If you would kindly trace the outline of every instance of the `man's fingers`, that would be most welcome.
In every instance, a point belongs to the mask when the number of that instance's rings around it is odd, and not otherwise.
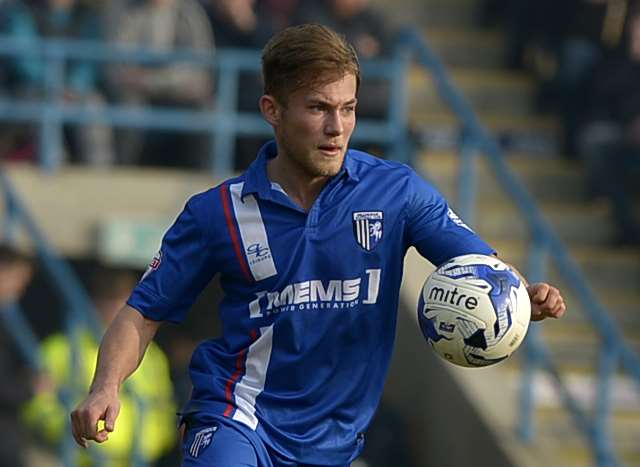
[[[534,321],[539,321],[549,317],[558,318],[562,316],[566,310],[566,306],[562,297],[558,289],[545,283],[538,283],[530,286],[529,290],[532,306],[532,314],[531,319]]]
[[[552,287],[545,283],[539,283],[532,286],[533,290],[533,294],[531,295],[531,299],[533,303],[538,303],[538,304],[542,303],[546,300],[551,288]]]
[[[559,296],[554,306],[550,311],[549,314],[554,317],[558,318],[562,316],[566,310],[566,306],[562,297],[560,296]]]
[[[546,301],[542,305],[544,306],[545,310],[549,315],[554,316],[560,311],[560,309],[564,304],[562,296],[560,294],[559,290],[553,287],[550,287],[548,292]]]
[[[82,430],[81,435],[85,438],[89,440],[94,440],[97,433],[97,423],[99,418],[99,414],[94,411],[90,409],[86,409],[81,412],[82,422]]]
[[[79,420],[78,415],[75,410],[71,415],[71,422],[72,434],[75,441],[80,447],[87,448],[88,444],[87,440],[80,436],[79,431],[78,424],[79,426]]]
[[[115,428],[115,423],[119,413],[119,406],[110,405],[107,408],[105,416],[105,429],[109,432],[113,432]]]
[[[114,431],[115,427],[115,422],[118,416],[120,408],[120,404],[116,394],[111,391],[99,390],[89,394],[86,400],[79,405],[71,414],[72,430],[73,437],[77,444],[83,447],[88,447],[90,441],[95,441],[101,443],[107,440],[110,432]]]
[[[105,430],[101,430],[96,433],[95,440],[98,443],[102,443],[108,440],[109,436],[108,432]]]
[[[550,290],[547,296],[547,299],[541,304],[545,312],[553,312],[559,304],[560,298],[559,294],[554,294],[552,290]]]

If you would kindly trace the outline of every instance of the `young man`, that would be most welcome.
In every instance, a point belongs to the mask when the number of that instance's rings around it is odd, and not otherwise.
[[[219,310],[224,330],[222,338],[204,342],[194,353],[190,370],[194,391],[182,418],[186,423],[184,466],[345,466],[355,459],[363,448],[364,433],[378,403],[392,350],[404,254],[411,245],[436,265],[458,255],[469,253],[494,254],[494,250],[461,223],[439,194],[408,167],[347,149],[355,124],[356,97],[360,78],[358,62],[354,49],[330,29],[317,25],[305,25],[284,30],[268,43],[263,52],[264,95],[260,101],[261,112],[275,131],[275,142],[265,145],[247,172],[189,200],[185,208],[164,238],[160,252],[105,336],[101,346],[98,369],[89,396],[71,415],[74,437],[84,447],[90,439],[103,443],[114,428],[119,406],[118,387],[135,368],[162,321],[180,322],[196,297],[216,273],[226,294]],[[562,315],[565,306],[558,291],[546,284],[530,285],[534,319]],[[105,429],[98,431],[97,420],[105,420]]]

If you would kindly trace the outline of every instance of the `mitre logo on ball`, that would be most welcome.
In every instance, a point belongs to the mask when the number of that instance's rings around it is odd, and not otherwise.
[[[504,360],[518,348],[526,335],[530,318],[530,300],[524,283],[514,271],[496,257],[472,254],[454,258],[442,265],[427,278],[420,295],[418,307],[418,318],[421,330],[426,340],[438,355],[457,365],[469,367],[479,367],[491,365]]]

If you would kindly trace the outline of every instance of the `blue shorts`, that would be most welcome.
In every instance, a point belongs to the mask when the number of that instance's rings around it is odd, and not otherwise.
[[[349,467],[347,463],[342,466],[319,466],[307,464],[300,464],[285,458],[267,447],[255,433],[245,433],[242,427],[225,419],[215,419],[203,424],[199,423],[188,424],[183,443],[183,458],[182,467]]]

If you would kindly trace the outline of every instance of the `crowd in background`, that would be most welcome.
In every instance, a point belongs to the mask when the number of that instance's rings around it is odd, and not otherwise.
[[[372,9],[367,0],[120,0],[105,2],[86,0],[5,0],[0,3],[0,34],[18,39],[45,38],[69,38],[104,41],[115,46],[126,46],[166,51],[193,49],[214,55],[218,49],[230,47],[259,50],[275,32],[287,26],[307,22],[320,22],[331,26],[349,38],[362,58],[382,57],[389,52],[389,32],[381,15]],[[103,62],[95,60],[74,60],[66,65],[63,99],[99,108],[107,102],[131,106],[144,105],[198,110],[215,107],[215,74],[205,67],[181,62],[149,65],[129,62]],[[210,143],[208,135],[111,127],[103,124],[92,123],[65,128],[65,160],[100,165],[128,164],[201,168],[210,166]],[[1,92],[27,98],[36,98],[44,94],[46,66],[39,57],[21,55],[0,57]],[[263,91],[258,73],[241,73],[237,103],[240,111],[256,112],[258,99]],[[381,116],[386,112],[387,84],[370,81],[361,91],[371,99],[363,99],[361,115]],[[13,141],[8,143],[11,159],[35,159],[34,137],[21,127],[13,126]],[[253,158],[263,139],[244,138],[239,142],[235,162],[236,168],[243,170]]]
[[[97,40],[116,46],[151,48],[163,51],[196,49],[213,55],[226,47],[260,49],[275,32],[287,26],[307,22],[322,22],[345,34],[363,58],[383,57],[390,52],[390,31],[380,15],[364,0],[116,0],[108,2],[85,0],[0,0],[0,35],[22,40],[45,38]],[[4,244],[0,247],[0,377],[13,384],[0,386],[0,436],[11,443],[0,443],[0,466],[20,467],[34,461],[41,465],[54,465],[63,455],[64,442],[68,442],[68,407],[88,390],[95,365],[99,339],[85,322],[76,335],[80,352],[76,353],[65,323],[65,309],[33,259]],[[215,283],[205,291],[183,325],[163,327],[124,392],[117,431],[99,454],[103,466],[127,466],[135,452],[154,466],[178,465],[180,459],[176,413],[189,397],[190,387],[187,369],[193,348],[202,340],[220,334],[214,306],[220,299],[220,289]],[[148,64],[89,60],[69,60],[64,70],[65,82],[61,99],[99,109],[109,104],[210,110],[215,106],[216,75],[209,68],[183,63]],[[70,125],[64,129],[65,162],[105,167],[116,165],[143,165],[200,168],[210,166],[208,135],[114,127],[94,122],[82,125]],[[125,302],[141,271],[123,270],[82,260],[74,265],[95,304],[100,327],[104,329]],[[46,95],[48,67],[40,57],[24,54],[0,56],[0,95],[36,101]],[[372,455],[365,455],[366,465],[410,466],[408,448],[391,434],[405,429],[393,410],[383,405],[370,431]],[[10,306],[18,302],[39,339],[40,366],[35,368],[18,352],[19,347],[3,324]],[[5,160],[37,161],[36,128],[3,123],[0,129],[0,149]],[[258,73],[241,73],[237,100],[239,111],[256,112],[262,86]],[[361,89],[369,98],[362,105],[360,115],[379,117],[386,113],[387,84],[373,80]],[[263,141],[255,138],[242,138],[237,141],[236,168],[246,168]],[[85,455],[75,460],[86,466],[89,458]],[[133,436],[138,428],[145,436]]]
[[[540,81],[539,110],[557,113],[563,121],[565,155],[582,161],[590,171],[590,195],[610,197],[620,234],[617,244],[637,244],[640,240],[640,229],[633,214],[632,196],[637,195],[640,170],[640,5],[634,0],[485,0],[484,23],[506,27],[510,41],[507,63],[512,67],[534,73]],[[0,0],[0,34],[22,39],[45,37],[103,40],[116,45],[145,46],[167,51],[191,47],[215,54],[218,49],[229,47],[260,49],[273,33],[287,26],[307,22],[322,22],[342,33],[355,45],[361,58],[386,57],[391,51],[393,31],[366,0],[119,0],[104,2],[84,0]],[[69,344],[61,332],[62,312],[52,313],[47,298],[29,296],[29,284],[39,280],[32,259],[0,245],[0,314],[4,304],[26,300],[25,311],[36,316],[46,372],[29,369],[16,353],[4,326],[0,325],[0,378],[11,383],[0,386],[0,465],[21,466],[24,440],[35,438],[52,449],[63,435],[66,417],[57,397],[70,369],[60,363],[69,361]],[[107,103],[203,109],[215,107],[216,75],[202,67],[177,63],[156,65],[78,60],[67,63],[63,99],[99,108]],[[202,168],[209,165],[209,136],[113,127],[95,123],[65,128],[65,146],[67,162],[107,166],[125,164]],[[132,380],[133,390],[149,402],[156,426],[170,427],[178,404],[186,401],[190,390],[186,369],[193,348],[199,340],[217,334],[213,310],[221,292],[214,286],[207,290],[184,327],[163,329],[143,371],[153,375],[153,389]],[[38,100],[45,93],[46,69],[42,60],[26,55],[0,57],[0,95]],[[94,265],[80,266],[105,326],[124,301],[134,282],[131,271],[116,271]],[[389,435],[402,430],[402,422],[384,408],[380,412],[384,422],[372,425],[368,465],[409,466],[406,449],[393,443],[405,437]],[[36,160],[35,129],[2,123],[0,149],[5,159]],[[358,115],[380,117],[386,113],[388,94],[385,82],[363,81]],[[177,441],[170,432],[154,432],[155,447],[141,447],[147,459],[159,465],[176,465]],[[241,74],[237,107],[242,111],[255,111],[262,89],[259,76],[254,73]],[[243,137],[237,143],[236,168],[245,168],[253,158],[262,139]],[[81,339],[89,362],[83,363],[82,390],[87,389],[98,343],[87,331]],[[134,447],[124,441],[112,449],[113,465],[120,465]],[[123,432],[131,431],[136,408],[130,408],[130,416],[121,418]],[[48,305],[46,316],[38,312]]]
[[[487,25],[504,29],[508,38],[507,65],[534,74],[540,84],[537,110],[557,114],[562,123],[562,154],[580,160],[590,172],[588,193],[593,197],[604,196],[610,200],[619,233],[614,243],[620,245],[640,243],[640,227],[634,213],[633,201],[637,187],[640,144],[640,28],[638,0],[484,0],[480,20]],[[363,59],[389,56],[393,46],[393,26],[365,0],[116,0],[108,2],[93,0],[0,0],[0,35],[21,39],[54,37],[104,41],[113,45],[150,48],[162,50],[197,49],[215,55],[217,50],[230,47],[259,50],[273,33],[287,26],[307,22],[321,22],[346,35]],[[215,108],[216,75],[210,69],[182,63],[144,65],[139,63],[77,60],[67,63],[62,99],[99,109],[107,103],[134,106],[144,105],[199,110]],[[200,169],[212,166],[210,133],[186,133],[110,126],[96,122],[65,127],[65,161],[99,165],[149,165]],[[33,99],[44,96],[47,68],[40,58],[28,55],[0,56],[0,95]],[[1,127],[0,151],[5,159],[36,160],[36,128],[4,123]],[[365,78],[360,92],[359,117],[385,117],[389,98],[388,82]],[[236,106],[243,112],[256,112],[262,88],[258,73],[241,72]],[[247,167],[266,138],[242,136],[236,138],[234,164],[238,171]]]
[[[640,245],[640,228],[633,200],[638,199],[640,174],[640,3],[636,0],[564,0],[560,2],[549,0],[489,0],[485,6],[485,23],[504,25],[509,37],[507,62],[512,68],[522,69],[535,75],[540,83],[537,102],[538,110],[558,115],[562,125],[562,150],[564,156],[577,160],[586,166],[589,177],[587,191],[590,198],[604,196],[610,200],[618,232],[613,245]]]

